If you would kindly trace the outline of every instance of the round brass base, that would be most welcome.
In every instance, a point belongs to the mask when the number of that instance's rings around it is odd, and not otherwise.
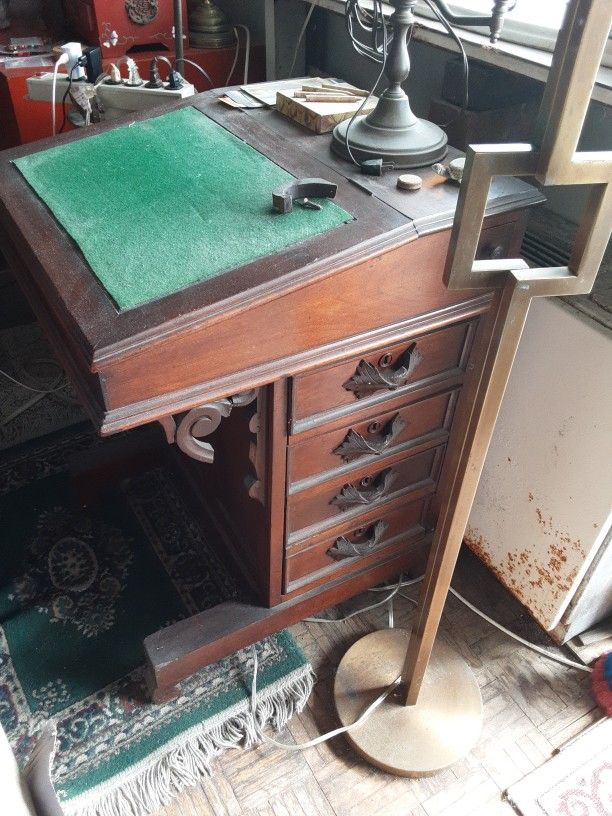
[[[441,161],[447,153],[447,136],[437,125],[422,119],[415,119],[408,126],[393,125],[392,117],[388,115],[389,125],[384,122],[373,122],[373,113],[366,116],[357,117],[349,132],[349,143],[352,155],[359,162],[369,159],[381,158],[386,162],[392,163],[395,168],[409,169],[422,167]],[[346,144],[346,136],[351,120],[347,119],[334,127],[331,145],[333,152],[346,159],[351,159]]]
[[[468,753],[477,741],[482,727],[482,699],[475,676],[462,658],[439,640],[434,647],[417,703],[413,706],[402,705],[397,694],[390,695],[369,717],[362,725],[347,733],[348,740],[367,761],[393,774],[410,777],[430,776],[448,767]],[[355,643],[344,656],[337,671],[334,688],[335,704],[341,723],[346,726],[355,721],[365,709],[402,672],[410,632],[404,630],[390,629],[373,632]]]

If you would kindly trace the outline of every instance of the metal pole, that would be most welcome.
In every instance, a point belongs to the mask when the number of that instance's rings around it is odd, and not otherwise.
[[[442,508],[435,533],[419,605],[417,620],[409,643],[403,671],[403,698],[406,706],[416,706],[431,654],[454,568],[496,420],[532,297],[589,293],[591,289],[609,239],[612,220],[612,152],[575,152],[612,20],[611,0],[574,0],[568,6],[556,46],[538,120],[534,145],[474,145],[469,147],[445,270],[445,281],[451,289],[501,288],[501,301],[472,405],[466,411],[460,432],[456,434],[447,466],[448,477],[440,504]],[[528,269],[522,260],[474,261],[490,183],[495,175],[532,175],[545,184],[568,185],[586,183],[591,185],[591,193],[578,230],[568,267]]]
[[[173,0],[174,4],[174,24],[175,46],[176,69],[179,73],[184,74],[184,56],[183,33],[183,25],[182,0]]]

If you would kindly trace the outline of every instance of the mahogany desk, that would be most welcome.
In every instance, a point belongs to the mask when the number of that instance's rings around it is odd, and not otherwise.
[[[498,293],[448,292],[441,279],[458,190],[425,168],[420,193],[396,191],[396,172],[381,178],[364,177],[330,153],[328,138],[310,134],[272,111],[234,112],[217,103],[215,90],[178,104],[196,106],[297,177],[324,177],[338,184],[337,203],[356,217],[353,222],[222,275],[128,311],[118,312],[74,244],[11,163],[11,159],[49,146],[50,140],[0,153],[0,246],[97,429],[104,435],[159,422],[221,543],[244,579],[246,601],[225,603],[151,635],[144,643],[155,700],[175,696],[177,683],[200,667],[322,609],[399,575],[422,573],[436,519],[436,489],[444,474],[445,449],[471,392],[498,303]],[[508,178],[494,181],[480,244],[481,257],[517,256],[525,225],[525,208],[543,200],[538,190],[523,182]],[[88,137],[82,132],[62,136],[67,140]],[[117,125],[90,128],[89,133]]]

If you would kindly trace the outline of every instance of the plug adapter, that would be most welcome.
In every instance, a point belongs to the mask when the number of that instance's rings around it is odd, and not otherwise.
[[[100,76],[103,72],[102,59],[102,52],[100,46],[88,46],[83,49],[83,56],[85,71],[88,82],[93,84]]]
[[[82,56],[82,48],[80,43],[76,42],[70,42],[61,46],[61,51],[66,54],[68,59],[67,66],[67,70],[68,76],[72,78],[73,81],[83,79],[85,76],[85,72],[79,61]]]

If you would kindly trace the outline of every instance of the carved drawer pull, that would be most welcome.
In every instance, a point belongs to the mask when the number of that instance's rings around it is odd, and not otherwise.
[[[403,353],[400,357],[395,368],[390,367],[391,355],[383,354],[377,365],[373,364],[362,359],[358,365],[355,372],[351,378],[343,384],[343,388],[354,393],[358,399],[381,390],[395,390],[405,385],[420,359],[419,355],[416,351],[416,343],[412,343]]]
[[[327,554],[336,560],[341,560],[369,554],[378,545],[389,527],[384,521],[380,520],[367,530],[364,538],[358,541],[352,541],[344,536],[337,538],[333,546],[327,550]]]
[[[344,461],[349,462],[362,456],[373,454],[380,455],[389,447],[405,427],[406,423],[397,412],[394,417],[389,421],[380,434],[375,434],[379,424],[373,421],[368,428],[371,438],[366,438],[353,429],[349,430],[343,442],[334,449],[333,453],[342,457]]]
[[[396,478],[396,475],[390,467],[380,472],[375,480],[370,480],[367,477],[361,480],[360,484],[367,484],[371,481],[371,486],[361,490],[354,484],[349,483],[344,486],[338,495],[333,498],[330,503],[336,505],[342,510],[355,506],[362,505],[369,505],[383,498],[388,492],[390,487]]]

